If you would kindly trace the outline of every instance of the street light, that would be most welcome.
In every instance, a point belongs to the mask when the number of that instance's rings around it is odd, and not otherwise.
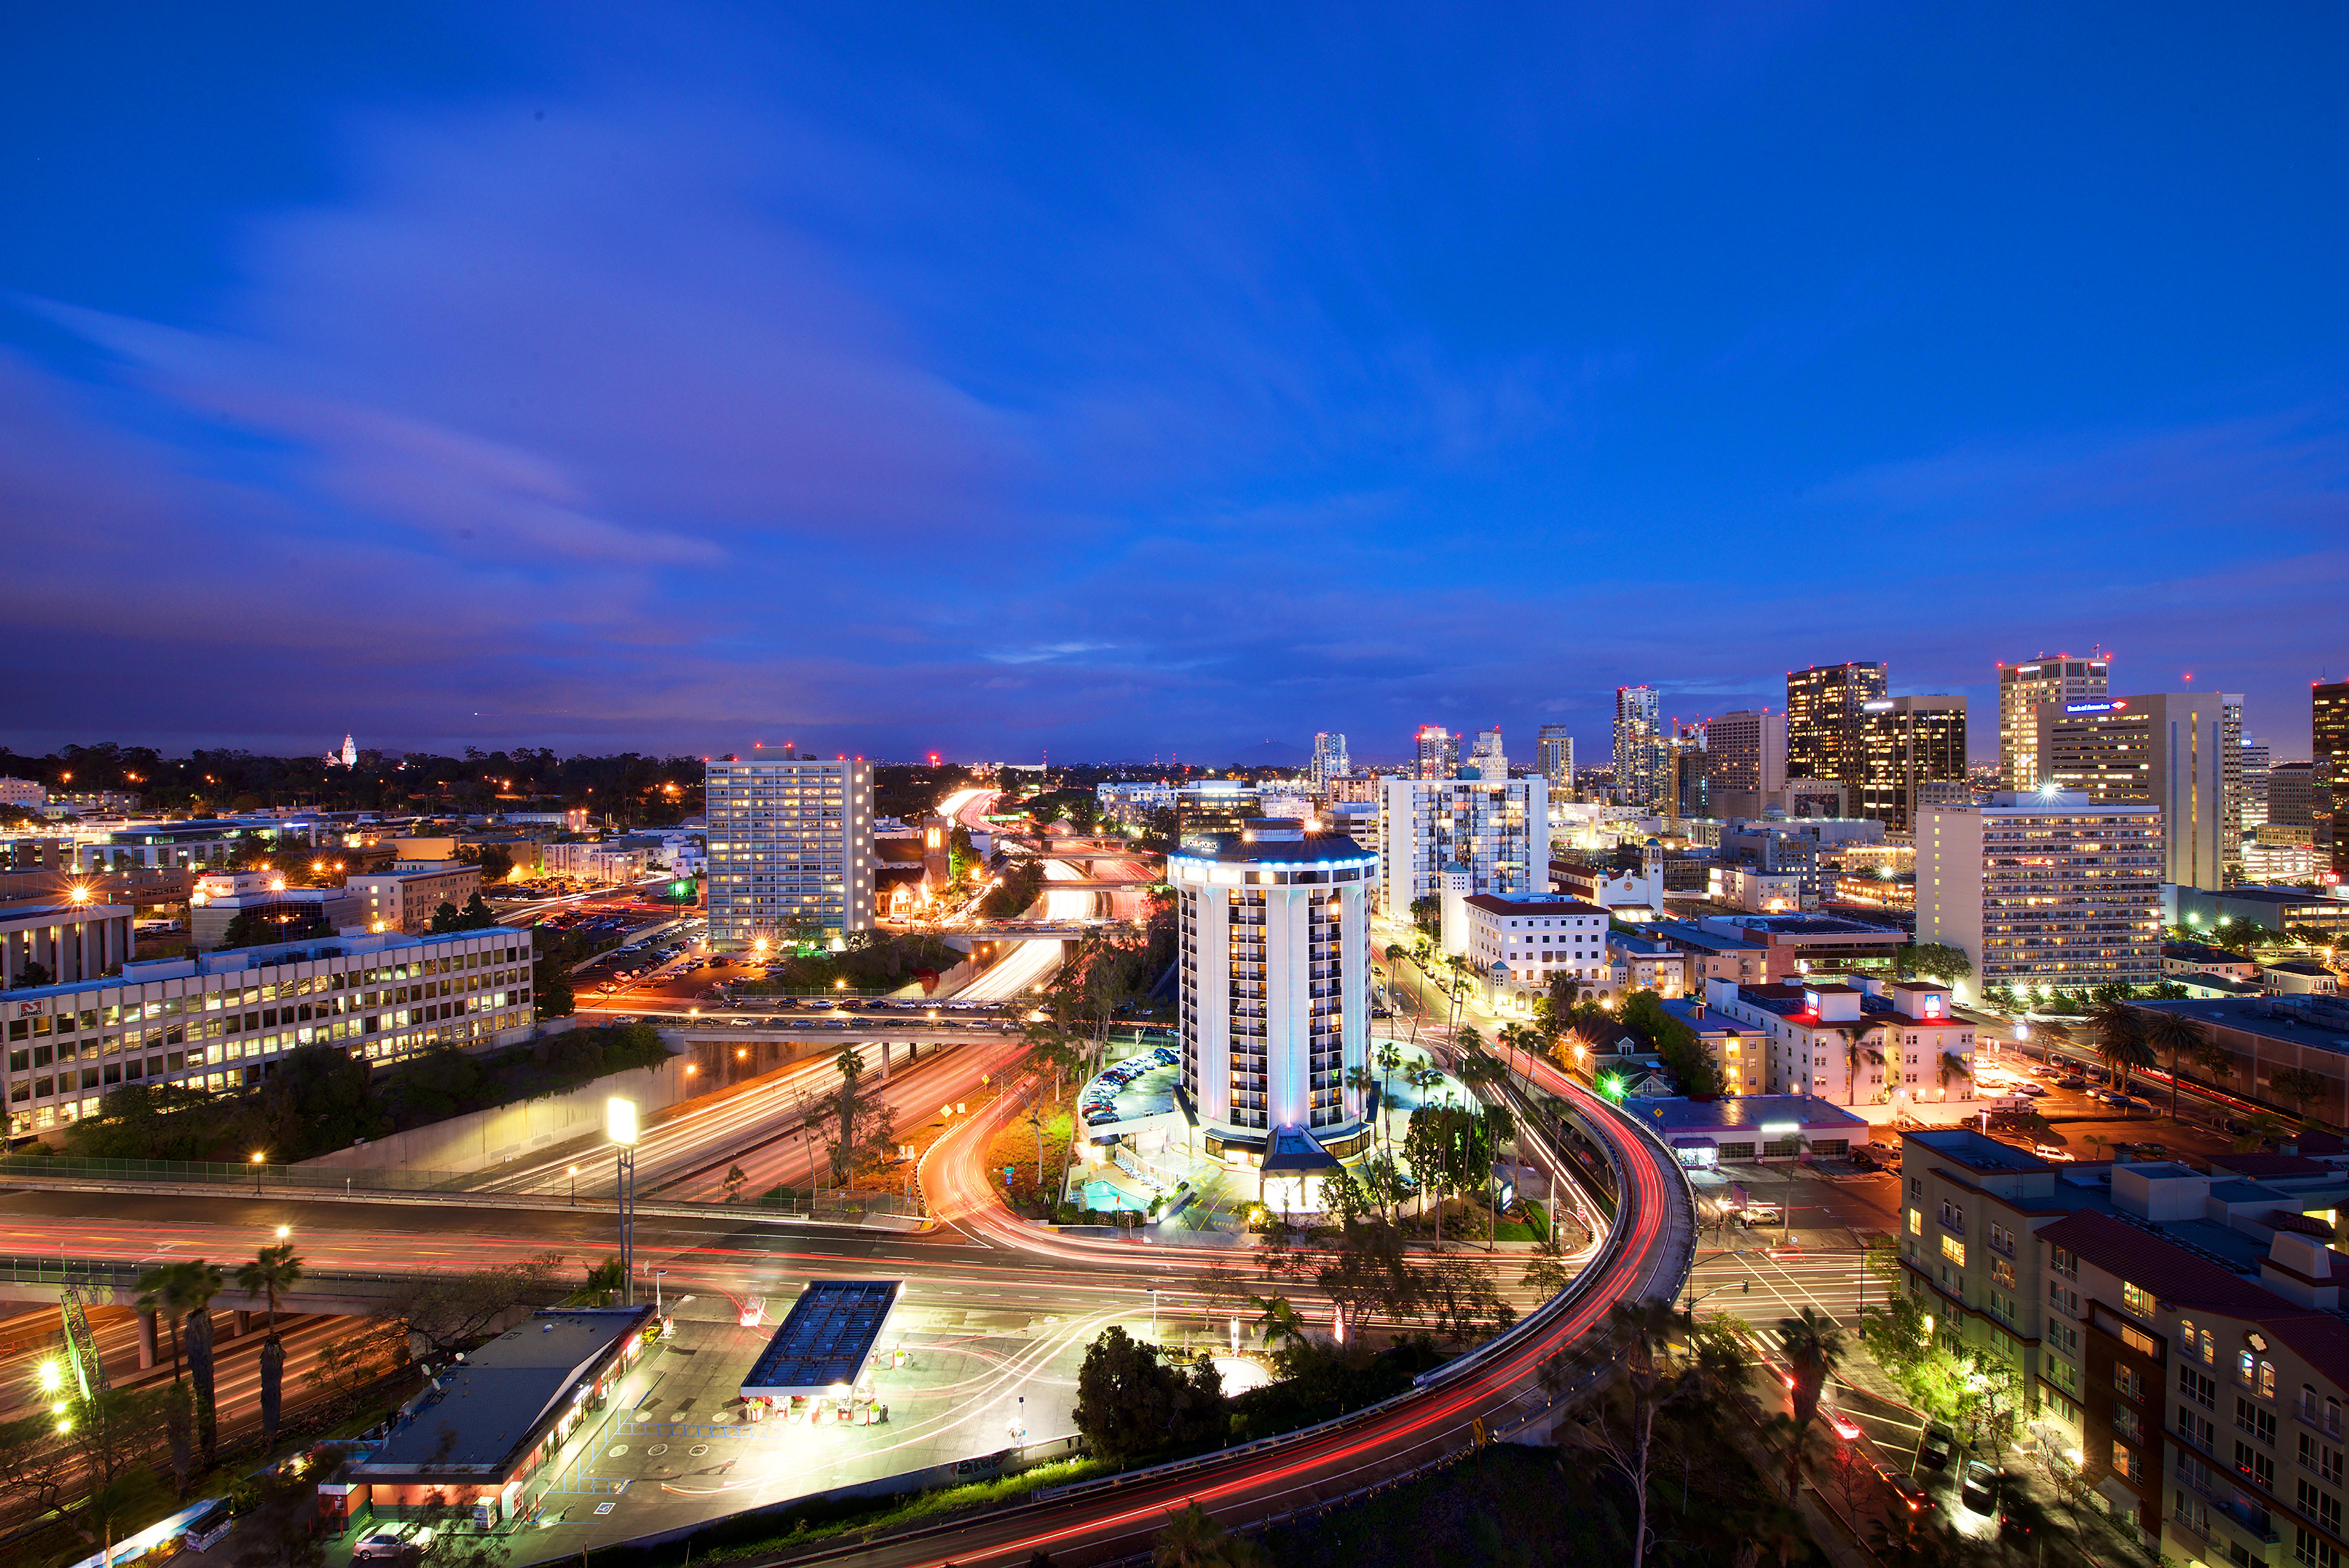
[[[576,1179],[579,1167],[575,1163],[568,1166],[568,1174],[570,1181],[570,1190],[569,1196],[570,1205],[575,1207],[576,1196]]]
[[[251,1157],[251,1162],[254,1168],[255,1191],[258,1196],[262,1190],[262,1168],[265,1158],[264,1151],[255,1150]]]
[[[633,1245],[635,1148],[639,1137],[638,1109],[633,1100],[613,1096],[606,1101],[606,1134],[616,1151],[616,1194],[619,1222],[623,1305],[633,1305]]]

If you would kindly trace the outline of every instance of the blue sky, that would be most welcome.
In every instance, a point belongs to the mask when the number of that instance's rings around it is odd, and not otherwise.
[[[0,740],[23,748],[79,738],[321,750],[330,742],[726,750],[761,740],[882,756],[1225,758],[1341,728],[1362,757],[1399,756],[1415,725],[1570,725],[1599,760],[1616,685],[1651,682],[1683,717],[1782,697],[1790,666],[1882,657],[1897,691],[1969,693],[1976,755],[1994,753],[1994,661],[2102,644],[2124,688],[2245,690],[2252,731],[2305,756],[2310,679],[2349,673],[2344,43],[2339,7],[1208,7],[316,8],[58,8],[21,16],[0,67],[0,519],[16,635],[0,644]]]

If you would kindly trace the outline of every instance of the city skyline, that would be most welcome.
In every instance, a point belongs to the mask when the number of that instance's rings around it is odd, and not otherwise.
[[[2244,691],[2249,731],[2305,758],[2307,684],[2341,676],[2344,303],[2332,281],[2345,217],[2324,178],[2345,138],[2325,71],[2345,24],[2322,12],[2129,30],[2034,15],[2027,52],[1998,21],[1825,10],[1796,16],[1549,16],[1514,29],[1135,12],[1089,31],[947,10],[918,29],[875,18],[465,16],[148,18],[132,36],[68,14],[32,19],[5,66],[9,196],[0,219],[0,490],[19,605],[5,743],[24,751],[94,739],[306,753],[353,729],[389,747],[718,753],[787,734],[821,754],[1227,758],[1342,731],[1367,759],[1399,756],[1417,725],[1570,729],[1587,763],[1605,758],[1615,686],[1650,685],[1681,718],[1783,701],[1784,669],[1882,659],[1895,693],[1954,693],[1995,714],[1998,658],[2115,649],[2114,689]]]

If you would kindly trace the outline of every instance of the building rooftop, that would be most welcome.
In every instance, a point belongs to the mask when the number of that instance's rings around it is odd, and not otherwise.
[[[1329,864],[1375,864],[1375,857],[1347,834],[1297,831],[1279,836],[1272,834],[1212,833],[1192,835],[1169,861],[1211,861],[1230,864],[1262,864],[1271,866],[1314,866]]]
[[[1483,893],[1464,898],[1464,904],[1492,913],[1513,915],[1541,914],[1581,914],[1606,917],[1609,912],[1601,906],[1581,901],[1544,893]]]
[[[504,1474],[542,1425],[567,1400],[585,1394],[599,1364],[652,1319],[653,1306],[542,1311],[474,1352],[442,1377],[437,1392],[428,1388],[402,1417],[380,1449],[354,1469],[357,1478],[400,1472]]]
[[[742,1397],[778,1398],[797,1395],[819,1395],[854,1387],[864,1369],[901,1290],[902,1281],[811,1280],[740,1385]]]
[[[1784,1125],[1787,1130],[1866,1131],[1867,1119],[1817,1097],[1803,1095],[1760,1095],[1700,1100],[1678,1097],[1627,1100],[1623,1109],[1667,1132],[1731,1130],[1761,1132]]]
[[[1767,951],[1764,944],[1746,941],[1734,935],[1709,931],[1689,922],[1650,923],[1645,929],[1647,934],[1670,942],[1687,949],[1715,953],[1748,952],[1760,953]]]
[[[2137,1002],[2131,1005],[2150,1010],[2178,1013],[2197,1021],[2251,1034],[2266,1039],[2349,1054],[2349,1004],[2327,997],[2243,997]]]
[[[2250,962],[2243,954],[2208,944],[2193,943],[2164,943],[2161,954],[2164,959],[2188,963],[2240,965]]]
[[[2051,1171],[2052,1165],[2013,1146],[1966,1129],[1953,1128],[1909,1132],[1906,1140],[1922,1145],[1936,1155],[1971,1171],[1986,1172],[2028,1172]]]

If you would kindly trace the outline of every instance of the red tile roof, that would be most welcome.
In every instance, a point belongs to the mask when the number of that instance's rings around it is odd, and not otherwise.
[[[2147,1230],[2093,1211],[2080,1211],[2038,1231],[2036,1235],[2128,1282],[2152,1292],[2162,1302],[2184,1313],[2216,1312],[2251,1321],[2286,1345],[2340,1389],[2349,1390],[2349,1320],[2335,1313],[2300,1305],[2255,1283],[2230,1273]]]

